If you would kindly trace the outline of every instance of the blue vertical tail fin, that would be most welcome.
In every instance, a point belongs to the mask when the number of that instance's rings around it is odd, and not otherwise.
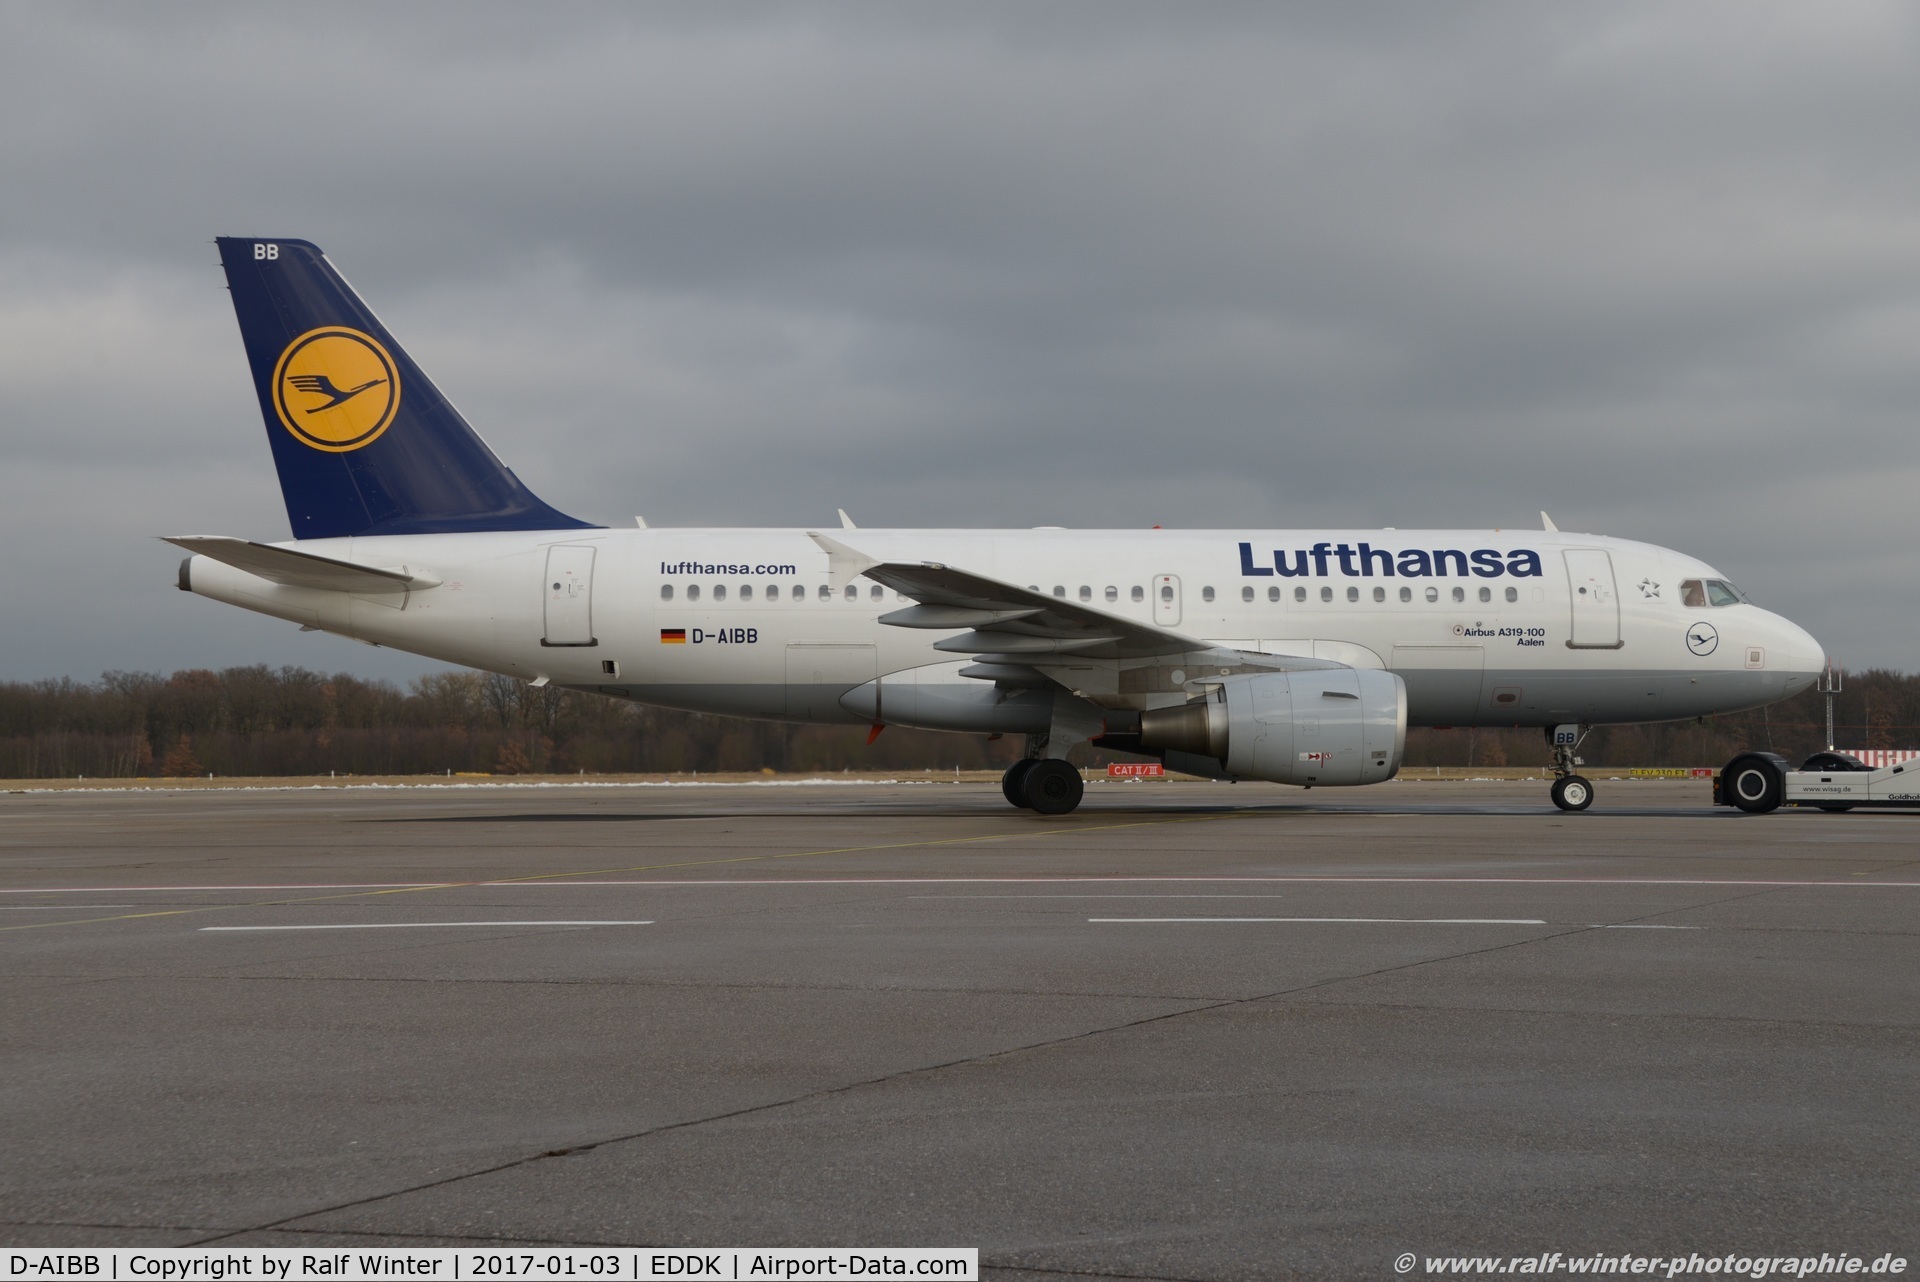
[[[357,535],[594,528],[541,502],[496,456],[421,371],[315,245],[301,240],[221,237],[217,240],[295,538],[304,539]]]

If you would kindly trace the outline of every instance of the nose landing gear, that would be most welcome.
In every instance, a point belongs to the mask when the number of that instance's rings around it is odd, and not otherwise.
[[[1549,793],[1553,803],[1563,811],[1582,811],[1591,806],[1595,789],[1590,781],[1574,771],[1583,762],[1574,754],[1590,729],[1573,723],[1548,727],[1547,734],[1553,753],[1552,773],[1556,776]]]
[[[1583,777],[1575,774],[1569,774],[1555,779],[1550,790],[1550,796],[1556,806],[1565,811],[1579,811],[1587,809],[1593,801],[1593,789],[1591,783]]]

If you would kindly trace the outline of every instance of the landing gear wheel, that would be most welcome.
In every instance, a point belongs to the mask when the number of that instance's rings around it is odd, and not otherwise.
[[[1009,767],[1003,775],[1002,784],[1003,793],[1008,803],[1018,808],[1028,808],[1024,788],[1026,776],[1036,763],[1033,759],[1022,759]]]
[[[1554,804],[1564,811],[1583,811],[1591,806],[1594,795],[1593,786],[1586,778],[1576,775],[1568,775],[1556,779],[1551,786],[1550,795]]]
[[[1084,784],[1077,768],[1062,759],[1043,759],[1033,762],[1021,781],[1026,805],[1038,813],[1050,815],[1066,814],[1078,807],[1084,794]]]
[[[1735,759],[1723,772],[1722,794],[1726,802],[1748,813],[1764,813],[1776,809],[1782,802],[1784,783],[1779,768],[1763,757],[1750,755]]]

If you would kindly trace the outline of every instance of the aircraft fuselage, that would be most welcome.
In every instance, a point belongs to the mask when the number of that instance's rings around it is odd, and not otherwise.
[[[857,530],[829,531],[882,561],[944,563],[1241,651],[1303,656],[1397,673],[1406,683],[1409,723],[1427,726],[1531,726],[1668,720],[1736,711],[1785,699],[1813,682],[1823,660],[1817,641],[1788,620],[1748,603],[1687,605],[1681,586],[1722,577],[1694,557],[1642,543],[1552,531]],[[361,537],[280,544],[359,564],[425,570],[438,586],[364,595],[280,585],[199,557],[189,574],[193,591],[298,623],[455,663],[666,706],[729,715],[814,722],[885,720],[886,680],[961,683],[966,660],[933,648],[943,632],[883,625],[879,617],[913,603],[866,579],[833,582],[828,557],[804,529],[722,529],[612,529]],[[1145,709],[1185,699],[1181,655],[1137,663],[1161,669],[1159,681],[1126,679],[1126,666],[1088,664],[1084,683],[1064,682],[1103,707]],[[878,679],[883,702],[853,697],[849,694]]]

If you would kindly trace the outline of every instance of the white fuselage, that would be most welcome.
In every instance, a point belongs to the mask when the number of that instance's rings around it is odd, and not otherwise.
[[[1686,606],[1681,581],[1719,577],[1711,567],[1677,552],[1636,542],[1550,531],[857,530],[826,531],[882,562],[939,562],[1219,645],[1394,671],[1406,682],[1409,722],[1429,726],[1644,722],[1722,713],[1782,700],[1811,684],[1824,661],[1819,643],[1792,622],[1753,605]],[[832,582],[828,556],[805,529],[587,529],[570,531],[361,537],[280,544],[362,565],[406,569],[438,584],[370,596],[287,586],[196,556],[189,575],[194,592],[316,628],[458,664],[666,706],[749,717],[816,722],[897,721],[945,729],[1000,730],[978,697],[951,719],[938,699],[885,701],[890,681],[980,695],[983,683],[960,676],[959,656],[933,648],[943,632],[883,625],[878,617],[912,603],[864,578]],[[1129,685],[1107,666],[1077,691],[1099,705],[1143,709],[1180,701],[1179,681]]]

